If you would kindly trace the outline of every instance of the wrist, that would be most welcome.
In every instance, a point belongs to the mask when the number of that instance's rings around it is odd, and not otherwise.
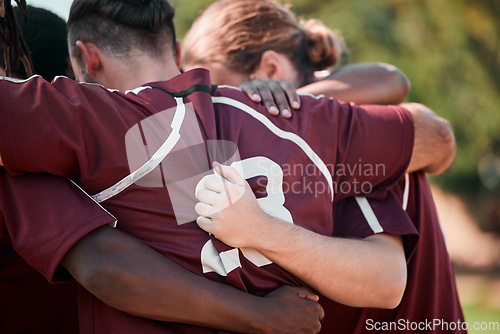
[[[294,235],[293,230],[295,226],[292,224],[284,221],[268,214],[265,212],[260,220],[261,224],[256,235],[253,239],[253,242],[250,246],[272,260],[270,257],[274,258],[275,255],[280,254],[288,249],[289,249],[289,242],[294,239]]]
[[[269,316],[268,303],[265,298],[261,297],[254,297],[255,300],[248,309],[248,314],[249,316],[245,319],[246,325],[248,329],[248,333],[252,334],[263,333],[269,333],[269,321],[265,319]]]
[[[277,219],[272,216],[259,208],[259,211],[254,214],[247,223],[253,227],[247,231],[245,238],[245,248],[252,248],[258,250],[263,250],[268,248],[272,248],[275,235],[276,231],[276,226],[275,226]]]

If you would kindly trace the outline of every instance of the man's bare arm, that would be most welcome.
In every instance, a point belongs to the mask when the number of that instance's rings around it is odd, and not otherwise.
[[[401,237],[382,234],[373,236],[362,240],[345,239],[325,236],[285,222],[270,216],[261,209],[247,182],[231,167],[221,167],[220,174],[227,178],[227,181],[214,175],[206,179],[205,188],[199,191],[197,195],[200,202],[195,207],[200,216],[197,221],[199,226],[230,246],[242,248],[254,248],[272,261],[299,278],[307,284],[331,299],[347,305],[359,307],[394,308],[400,303],[406,284],[406,262]]]
[[[412,116],[414,124],[415,134],[413,153],[408,170],[410,172],[421,170],[430,174],[439,174],[444,172],[450,166],[454,159],[456,151],[456,147],[455,138],[450,124],[444,119],[435,114],[432,110],[422,104],[414,103],[406,103],[401,105],[409,111]]]
[[[406,285],[406,262],[401,237],[387,234],[376,234],[363,240],[347,239],[325,236],[291,224],[270,217],[262,221],[266,227],[260,238],[252,240],[257,242],[255,248],[275,263],[301,279],[309,285],[329,298],[343,304],[355,307],[394,308],[401,302]]]
[[[299,89],[298,91],[309,92],[317,95],[322,94],[342,100],[355,102],[357,104],[400,104],[406,97],[411,85],[405,75],[392,65],[382,64],[376,66],[372,63],[359,63],[345,66],[323,81],[319,81]],[[403,103],[402,106],[409,110],[414,120],[415,138],[413,154],[408,171],[410,172],[420,170],[430,174],[440,174],[449,168],[455,157],[456,147],[454,135],[450,124],[444,119],[435,114],[430,108],[418,103]]]
[[[292,116],[291,110],[300,108],[301,102],[298,93],[309,93],[315,95],[324,95],[331,98],[336,98],[340,100],[357,104],[398,104],[404,101],[410,90],[410,83],[407,77],[398,69],[392,65],[381,63],[356,63],[342,66],[327,77],[297,89],[289,82],[282,80],[275,81],[271,80],[257,80],[244,82],[240,87],[254,102],[258,103],[262,102],[272,115],[277,115],[280,111],[283,117],[288,118]]]
[[[302,288],[284,287],[264,297],[256,297],[233,288],[201,277],[183,268],[131,237],[108,226],[103,226],[88,234],[73,246],[63,259],[61,263],[79,283],[104,302],[113,307],[131,314],[162,321],[177,322],[238,332],[291,333],[316,333],[320,326],[319,321],[324,312],[319,304],[301,297],[315,298],[314,294]]]
[[[353,102],[358,105],[365,104],[398,104],[404,101],[410,90],[410,83],[407,77],[398,69],[392,65],[381,63],[355,63],[342,66],[324,79],[299,88],[297,92],[304,92],[336,98],[342,101]]]

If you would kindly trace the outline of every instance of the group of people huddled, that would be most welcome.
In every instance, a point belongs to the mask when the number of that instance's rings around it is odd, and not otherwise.
[[[29,49],[35,76],[24,78],[17,72],[0,80],[0,253],[0,333],[149,333],[416,333],[467,333],[454,276],[426,175],[443,173],[452,163],[456,150],[453,132],[448,122],[420,103],[404,103],[410,88],[409,80],[396,66],[380,63],[342,64],[346,48],[342,36],[315,19],[300,23],[289,8],[272,0],[215,0],[192,25],[181,46],[175,38],[174,10],[167,0],[73,0],[65,32],[63,20],[48,11],[28,6],[28,16],[16,18]],[[57,51],[54,42],[67,39],[67,45]],[[368,174],[360,165],[378,168]],[[356,184],[369,184],[369,191],[361,190]]]

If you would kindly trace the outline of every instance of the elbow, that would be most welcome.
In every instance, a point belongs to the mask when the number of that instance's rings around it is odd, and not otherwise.
[[[132,314],[136,314],[135,311],[139,306],[135,303],[135,307],[130,308],[129,299],[139,288],[134,279],[119,269],[112,266],[93,268],[85,278],[85,284],[81,283],[82,286],[99,299],[108,305],[119,310]]]
[[[385,309],[394,309],[400,304],[403,297],[406,286],[406,270],[404,275],[400,274],[393,278],[389,281],[380,295],[378,305],[373,307]]]
[[[388,91],[392,93],[388,96],[388,100],[383,102],[385,104],[399,104],[404,102],[409,93],[411,89],[411,85],[410,81],[406,75],[400,70],[396,67],[392,65],[388,64],[379,64],[385,68],[387,81],[387,86],[391,88]]]
[[[330,294],[322,292],[325,296],[340,303],[353,307],[362,308],[394,309],[399,305],[403,297],[406,287],[407,278],[406,263],[404,260],[403,266],[398,262],[390,268],[386,266],[378,266],[379,270],[383,267],[383,271],[378,270],[370,275],[370,284],[362,283],[358,283],[363,285],[361,289],[357,290],[356,293],[350,293],[345,299],[336,297],[334,293]]]
[[[117,275],[114,275],[113,270],[108,267],[101,266],[99,267],[90,268],[83,277],[81,277],[79,281],[81,285],[94,295],[104,301],[108,298],[112,289],[111,283]]]
[[[440,174],[447,170],[451,165],[455,157],[456,151],[456,145],[454,133],[449,122],[441,117],[437,116],[432,110],[422,104],[414,103],[406,103],[401,105],[406,108],[412,116],[414,122],[415,136],[415,141],[412,159],[407,172],[422,171],[431,174]]]
[[[410,92],[411,88],[411,84],[408,78],[401,72],[400,83],[399,88],[400,86],[400,101],[399,101],[394,104],[398,104],[403,102],[406,98]]]
[[[436,162],[432,164],[425,169],[425,172],[429,174],[438,175],[443,173],[450,167],[453,162],[455,158],[456,152],[456,142],[454,134],[451,126],[448,121],[441,118],[441,124],[440,128],[438,132],[440,140],[438,146],[439,148],[437,157]]]
[[[384,279],[380,279],[378,283],[368,287],[371,289],[368,293],[365,288],[354,301],[350,296],[348,300],[340,300],[329,297],[332,299],[352,307],[365,308],[392,309],[396,308],[400,303],[403,297],[406,286],[406,271],[403,273],[397,273],[390,277],[389,276],[392,271],[390,271],[383,274],[387,277]]]
[[[400,304],[405,292],[407,280],[407,269],[405,257],[399,257],[397,258],[392,258],[390,262],[385,266],[380,266],[384,270],[376,274],[379,278],[376,285],[372,287],[373,294],[371,296],[371,300],[366,302],[370,305],[363,305],[367,307],[385,309],[394,309]]]
[[[411,89],[411,84],[407,76],[401,71],[397,68],[393,66],[392,73],[393,71],[393,76],[395,91],[396,92],[394,100],[391,104],[399,104],[403,102],[405,102],[404,101],[408,95]]]
[[[121,310],[125,307],[129,307],[130,296],[141,286],[141,281],[138,277],[140,269],[137,268],[136,254],[140,252],[135,241],[125,237],[120,232],[108,226],[102,226],[86,235],[71,248],[63,259],[61,263],[85,289],[110,306]]]

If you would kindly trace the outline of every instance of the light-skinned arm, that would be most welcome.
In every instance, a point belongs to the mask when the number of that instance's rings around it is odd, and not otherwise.
[[[270,216],[261,209],[247,182],[242,178],[234,168],[220,165],[214,168],[225,178],[214,175],[206,178],[205,188],[199,191],[197,196],[200,201],[196,206],[196,211],[200,216],[197,221],[200,227],[232,247],[256,249],[272,261],[302,280],[307,284],[329,298],[346,305],[358,307],[393,308],[400,303],[406,284],[406,262],[401,237],[387,234],[377,234],[363,240],[345,239],[321,235],[298,226],[290,224]]]
[[[408,172],[412,172],[420,170],[430,174],[440,174],[447,170],[450,166],[454,159],[456,151],[456,146],[454,134],[449,122],[435,114],[431,109],[421,104],[415,103],[407,103],[400,105],[409,111],[413,119],[415,136],[412,157],[408,168]]]

